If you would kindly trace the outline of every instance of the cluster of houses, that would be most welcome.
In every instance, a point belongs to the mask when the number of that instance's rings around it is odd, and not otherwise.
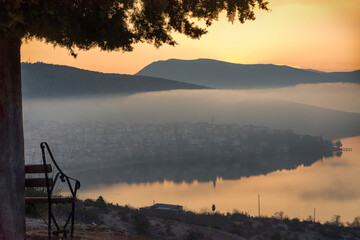
[[[206,122],[194,123],[187,122],[159,124],[137,124],[89,122],[64,123],[53,121],[24,121],[25,161],[29,163],[40,161],[40,150],[39,146],[41,142],[48,142],[57,160],[66,165],[70,165],[74,163],[94,163],[103,164],[108,162],[125,161],[145,161],[149,159],[179,159],[191,157],[219,158],[217,159],[236,157],[240,155],[289,153],[299,151],[323,151],[331,149],[332,142],[324,140],[320,137],[314,137],[307,135],[298,135],[289,130],[272,130],[265,127],[249,125],[241,126],[234,124],[214,124]]]

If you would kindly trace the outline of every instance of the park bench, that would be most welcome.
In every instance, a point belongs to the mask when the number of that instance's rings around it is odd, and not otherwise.
[[[38,197],[25,196],[25,203],[31,205],[40,215],[48,226],[48,237],[51,238],[51,233],[52,221],[56,227],[56,231],[52,231],[53,235],[57,235],[62,234],[65,239],[70,231],[66,229],[71,219],[70,233],[70,237],[73,238],[74,218],[76,197],[77,191],[80,187],[80,182],[77,180],[66,175],[59,167],[54,158],[49,146],[46,142],[42,142],[40,146],[42,154],[42,164],[34,165],[25,165],[25,188],[34,188],[38,189],[43,188],[48,196]],[[64,226],[61,228],[55,218],[52,211],[52,204],[71,204],[71,210],[68,217],[65,222]],[[56,184],[59,179],[66,185],[67,184],[71,195],[67,197],[53,195]],[[48,212],[47,220],[42,215],[34,206],[38,204],[47,204]],[[46,156],[50,156],[51,164],[46,161]],[[54,173],[52,165],[54,166],[56,171]],[[37,175],[33,177],[35,173]],[[41,178],[38,177],[40,174]],[[51,173],[53,177],[50,176]]]

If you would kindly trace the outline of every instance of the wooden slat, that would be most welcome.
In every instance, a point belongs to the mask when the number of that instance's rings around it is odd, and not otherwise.
[[[25,179],[25,187],[46,187],[46,178],[27,178],[29,179]],[[55,184],[54,183],[52,178],[49,178],[49,187],[51,187]]]
[[[46,197],[25,197],[25,203],[30,204],[35,204],[48,203],[48,198]],[[54,203],[72,203],[76,201],[76,198],[70,197],[51,197],[51,202]]]
[[[37,165],[26,165],[25,168],[25,173],[45,173],[45,171],[48,173],[52,172],[52,168],[50,164],[47,164],[44,170],[44,166],[43,164],[39,164]]]

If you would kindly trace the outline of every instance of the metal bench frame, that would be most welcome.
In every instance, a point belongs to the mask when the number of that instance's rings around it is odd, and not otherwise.
[[[51,237],[52,221],[57,229],[52,234],[57,236],[62,233],[63,234],[63,238],[67,238],[67,234],[70,232],[66,229],[71,219],[70,237],[73,238],[74,221],[75,213],[75,206],[77,190],[80,188],[80,182],[77,180],[66,175],[59,167],[54,158],[49,146],[46,142],[42,142],[40,146],[42,153],[42,157],[43,165],[29,165],[24,168],[30,170],[32,166],[32,171],[25,171],[26,174],[35,173],[45,173],[45,179],[32,179],[30,178],[25,180],[25,187],[46,187],[47,197],[26,197],[25,200],[26,204],[31,204],[34,208],[40,215],[48,226],[48,234],[49,240]],[[61,229],[55,218],[52,211],[52,204],[56,204],[58,203],[72,203],[71,211],[63,227]],[[52,196],[54,188],[58,179],[62,182],[66,182],[69,188],[72,197],[54,197]],[[39,213],[35,207],[37,203],[48,203],[48,220],[46,221],[44,217]],[[46,157],[46,151],[50,157],[52,163],[58,171],[54,179],[50,178],[49,177],[48,173],[52,172],[51,164],[47,164]],[[43,169],[40,167],[43,166]]]

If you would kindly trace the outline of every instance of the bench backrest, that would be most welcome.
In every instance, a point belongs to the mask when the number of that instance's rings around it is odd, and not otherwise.
[[[45,164],[47,165],[41,164],[37,164],[39,165],[26,165],[25,168],[25,174],[29,176],[29,174],[39,174],[43,173],[44,174],[44,178],[25,178],[25,187],[43,187],[50,188],[47,190],[49,190],[54,186],[54,182],[52,178],[48,177],[48,173],[52,173],[52,168],[50,164]]]

